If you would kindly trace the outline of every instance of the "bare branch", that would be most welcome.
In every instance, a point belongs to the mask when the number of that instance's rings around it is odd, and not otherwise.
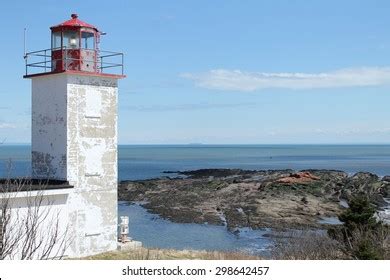
[[[62,259],[70,242],[68,236],[68,227],[62,229],[60,221],[60,211],[54,208],[54,201],[50,201],[49,197],[45,193],[45,189],[49,181],[38,182],[39,186],[39,191],[35,190],[37,186],[33,189],[33,181],[26,179],[8,179],[0,183],[0,259]],[[22,200],[23,207],[17,207]],[[9,168],[13,165],[10,161]]]

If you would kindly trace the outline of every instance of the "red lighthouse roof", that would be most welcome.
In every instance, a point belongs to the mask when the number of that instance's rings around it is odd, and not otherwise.
[[[94,26],[78,19],[78,15],[76,14],[72,14],[71,17],[71,19],[64,22],[60,24],[50,27],[51,30],[56,31],[57,31],[70,28],[82,28],[80,27],[95,29],[93,30],[98,31],[98,29]]]
[[[83,75],[106,77],[117,79],[125,77],[123,71],[123,53],[109,52],[100,50],[99,46],[101,33],[96,27],[83,21],[79,20],[77,14],[72,14],[71,19],[57,25],[50,27],[51,31],[51,48],[43,50],[30,52],[25,54],[26,70],[25,78],[31,78],[39,76],[64,73],[68,74]]]

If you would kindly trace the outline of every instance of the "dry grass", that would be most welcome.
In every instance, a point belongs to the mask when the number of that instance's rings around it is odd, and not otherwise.
[[[137,248],[137,249],[122,251],[113,251],[87,257],[82,259],[91,260],[253,260],[260,259],[259,257],[235,252],[204,251],[186,250],[158,249]]]
[[[308,230],[307,231],[291,232],[284,236],[287,238],[279,238],[274,240],[275,245],[272,251],[271,259],[294,260],[329,260],[346,259],[348,258],[341,250],[342,245],[338,242],[332,239],[326,234]]]
[[[332,234],[336,240],[338,240],[343,246],[340,247],[346,256],[352,259],[381,259],[390,260],[390,227],[381,225],[374,229],[371,229],[363,227],[357,227],[353,230],[349,232],[346,231],[346,229],[335,231]]]

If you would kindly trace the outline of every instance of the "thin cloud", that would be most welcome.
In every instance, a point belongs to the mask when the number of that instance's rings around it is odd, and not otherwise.
[[[300,134],[305,135],[315,135],[324,136],[328,135],[339,136],[345,136],[368,135],[390,135],[390,128],[385,127],[383,128],[354,127],[336,128],[317,128],[303,127],[301,128],[294,128],[294,130],[283,128],[273,128],[263,132],[268,136],[287,136]]]
[[[321,129],[319,128],[314,130],[315,133],[320,134],[324,134],[347,135],[372,134],[371,135],[383,134],[387,134],[386,135],[390,133],[390,128],[364,128],[354,127],[356,128],[336,129]]]
[[[12,124],[3,122],[0,122],[0,129],[15,128],[16,128],[16,126]]]
[[[352,129],[347,129],[343,131],[338,131],[338,134],[345,135],[364,134],[386,134],[386,135],[390,133],[390,128],[384,128],[368,129],[354,128]]]
[[[390,85],[390,67],[362,67],[358,68],[346,68],[328,72],[318,73],[277,73],[255,72],[246,72],[238,70],[227,70],[223,69],[213,70],[202,73],[184,73],[179,76],[194,81],[196,85],[203,88],[230,91],[253,91],[272,88],[297,89],[312,89],[331,88],[375,86],[386,85]]]
[[[250,103],[225,104],[216,104],[202,103],[197,104],[189,104],[167,105],[154,105],[144,106],[140,105],[130,106],[125,106],[121,108],[132,111],[145,112],[156,112],[177,111],[195,111],[200,110],[219,109],[234,108],[247,107],[251,107],[256,104]]]

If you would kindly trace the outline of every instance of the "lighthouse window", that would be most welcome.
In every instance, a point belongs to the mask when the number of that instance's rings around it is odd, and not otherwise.
[[[81,43],[82,48],[87,49],[94,49],[94,34],[89,32],[82,32],[82,45]]]
[[[64,32],[63,38],[64,42],[63,40],[64,47],[73,49],[78,48],[79,48],[79,40],[78,33],[74,31],[66,31],[68,32]]]
[[[56,32],[52,34],[52,49],[62,48],[61,47],[61,32]]]

